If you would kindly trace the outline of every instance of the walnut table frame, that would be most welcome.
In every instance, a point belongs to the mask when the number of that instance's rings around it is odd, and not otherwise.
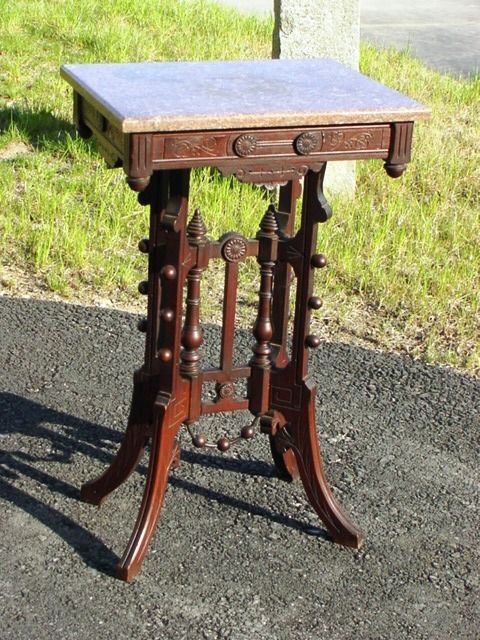
[[[144,495],[134,530],[117,568],[117,576],[130,582],[138,571],[152,537],[160,513],[170,470],[179,462],[178,432],[182,424],[189,426],[207,413],[249,409],[270,439],[272,454],[279,474],[286,479],[301,478],[310,502],[336,543],[359,548],[364,537],[335,500],[324,473],[315,424],[315,387],[308,373],[308,350],[319,345],[320,339],[308,331],[311,310],[318,309],[322,301],[313,294],[314,270],[325,266],[325,256],[316,253],[318,223],[325,222],[332,214],[323,194],[323,180],[327,161],[373,158],[383,159],[389,176],[400,176],[410,158],[413,121],[429,114],[422,105],[330,60],[276,61],[65,65],[60,73],[74,88],[74,114],[80,136],[95,136],[101,153],[111,167],[123,166],[129,186],[138,192],[141,204],[150,206],[150,233],[138,246],[148,257],[148,279],[139,285],[140,292],[148,296],[148,316],[139,326],[146,332],[145,364],[135,373],[132,404],[127,429],[118,453],[105,473],[82,487],[81,498],[98,505],[135,470],[148,440],[152,441]],[[189,214],[189,169],[206,165],[250,183],[280,185],[278,207],[268,206],[255,239],[248,239],[233,230],[215,242],[208,239],[200,211]],[[225,287],[220,367],[208,370],[201,367],[200,289],[203,273],[212,259],[225,260]],[[253,328],[253,357],[242,367],[233,366],[233,339],[239,262],[255,255],[261,274],[258,311]],[[290,283],[292,275],[298,279],[291,350],[287,350]],[[202,385],[214,381],[218,395],[213,403],[202,401]],[[304,178],[300,229],[294,233],[294,215]],[[247,397],[236,397],[235,380],[247,379]],[[224,437],[218,441],[218,449],[228,450],[230,441]],[[243,438],[253,437],[253,426],[242,429]],[[194,445],[205,446],[204,436],[194,436]]]

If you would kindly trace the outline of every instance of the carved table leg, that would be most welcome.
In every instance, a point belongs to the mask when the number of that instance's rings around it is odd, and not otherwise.
[[[300,476],[311,504],[326,526],[334,541],[347,546],[358,548],[363,543],[363,534],[350,520],[333,496],[325,475],[316,431],[314,402],[315,388],[308,374],[308,349],[318,347],[321,342],[317,336],[309,334],[310,316],[311,309],[317,308],[317,299],[313,294],[313,270],[325,264],[324,257],[315,253],[317,237],[317,224],[330,218],[331,212],[323,194],[324,166],[318,175],[309,170],[305,178],[301,227],[295,237],[284,241],[284,256],[294,269],[297,280],[297,293],[295,311],[292,353],[291,361],[285,368],[275,368],[271,374],[271,405],[270,432],[278,451],[292,450],[295,456]]]
[[[277,437],[285,447],[290,447],[296,458],[301,479],[310,503],[325,525],[330,535],[335,542],[349,547],[358,548],[363,544],[364,538],[363,533],[352,522],[333,495],[325,474],[316,429],[314,400],[315,396],[315,388],[308,379],[299,391],[302,408],[298,411],[291,411],[283,409],[283,414],[288,422],[284,428],[279,429]]]
[[[276,367],[284,367],[288,362],[288,326],[290,311],[290,283],[292,276],[292,269],[287,260],[277,261],[275,268],[272,307],[273,336],[271,341],[274,354],[273,360]],[[301,185],[299,180],[293,180],[280,187],[277,219],[280,237],[288,237],[293,235],[297,202],[301,192]],[[288,482],[300,478],[295,456],[290,448],[284,448],[279,439],[269,436],[271,452],[279,478]]]
[[[176,438],[181,423],[172,416],[171,404],[167,398],[164,403],[160,401],[156,403],[150,456],[145,489],[141,506],[133,532],[125,551],[116,568],[117,577],[128,582],[132,581],[140,568],[142,562],[154,533],[157,522],[163,504],[170,468],[174,465],[178,446]]]
[[[185,278],[189,270],[190,251],[187,241],[186,223],[188,210],[189,170],[154,174],[148,193],[141,200],[151,205],[150,236],[146,247],[149,255],[149,280],[145,289],[148,294],[148,308],[145,368],[155,374],[158,380],[157,394],[150,404],[152,408],[152,441],[144,495],[133,533],[122,557],[117,566],[117,577],[130,582],[138,571],[153,535],[163,502],[170,470],[179,464],[179,447],[176,437],[180,426],[188,416],[189,385],[187,381],[181,378],[178,365],[181,351],[182,295]]]
[[[139,329],[146,332],[145,359],[143,367],[135,374],[133,395],[128,426],[119,450],[111,465],[99,478],[85,484],[81,490],[81,498],[88,502],[99,504],[130,475],[140,461],[148,437],[152,439],[150,456],[143,499],[134,530],[127,547],[117,567],[117,576],[124,580],[131,581],[138,571],[153,535],[162,505],[170,471],[180,463],[180,449],[176,436],[180,426],[187,418],[189,390],[188,382],[180,376],[178,369],[181,347],[182,291],[191,256],[186,237],[186,222],[188,206],[189,170],[154,173],[150,181],[146,178],[128,178],[129,185],[138,190],[144,190],[139,197],[141,204],[150,204],[150,227],[149,238],[140,242],[139,249],[148,255],[148,280],[140,283],[139,291],[148,296],[148,318],[139,323]]]
[[[81,499],[92,504],[100,505],[108,495],[121,485],[135,469],[141,458],[149,435],[151,419],[149,415],[156,395],[158,386],[152,378],[140,370],[135,373],[134,380],[134,387],[129,419],[126,431],[118,452],[107,470],[97,478],[84,484],[81,489]]]

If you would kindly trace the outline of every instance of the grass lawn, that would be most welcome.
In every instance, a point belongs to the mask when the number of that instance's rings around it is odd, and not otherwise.
[[[0,0],[0,278],[3,291],[19,295],[28,277],[68,299],[87,301],[92,290],[121,304],[135,294],[137,282],[145,277],[145,260],[136,249],[137,240],[145,235],[148,214],[123,182],[124,172],[107,170],[91,142],[78,139],[72,126],[71,88],[57,74],[61,63],[150,60],[260,58],[270,56],[272,23],[201,1],[155,0],[47,0]],[[404,52],[383,51],[364,45],[361,51],[361,71],[432,107],[433,120],[415,127],[413,161],[400,181],[387,178],[380,161],[358,163],[358,186],[355,199],[333,198],[333,220],[320,228],[320,250],[328,256],[330,267],[318,275],[317,290],[326,300],[316,322],[323,336],[339,339],[357,339],[380,348],[402,350],[432,362],[451,364],[477,375],[480,371],[480,312],[479,308],[480,216],[480,79],[456,79],[431,71]],[[232,181],[222,181],[207,171],[196,171],[191,203],[201,208],[212,239],[233,228],[253,236],[267,203],[262,191]],[[246,268],[244,275],[247,302],[252,271]],[[221,288],[205,302],[221,296]]]

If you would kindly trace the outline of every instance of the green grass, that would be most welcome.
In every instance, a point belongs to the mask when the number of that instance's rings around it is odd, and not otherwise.
[[[136,203],[135,195],[122,185],[124,178],[122,172],[110,172],[95,152],[95,145],[78,139],[71,123],[72,107],[71,89],[59,77],[59,64],[71,62],[264,57],[269,55],[271,25],[201,1],[189,2],[147,0],[71,1],[46,1],[0,2],[0,28],[3,35],[0,46],[2,69],[0,80],[0,156],[14,144],[23,143],[26,152],[0,165],[0,238],[3,263],[23,265],[42,275],[50,287],[64,294],[79,291],[86,285],[104,288],[129,287],[145,266],[135,249],[137,239],[143,236],[147,227],[147,211]],[[211,232],[217,235],[216,220],[232,215],[243,220],[245,233],[255,224],[255,217],[263,206],[251,188],[236,184],[232,190],[217,180],[214,190],[205,188],[212,178],[205,172],[199,172],[195,186],[196,204],[212,214]]]
[[[71,123],[71,90],[58,76],[59,64],[71,62],[270,57],[272,23],[244,16],[201,1],[187,3],[173,0],[39,1],[0,2],[0,159],[0,222],[1,264],[37,275],[54,291],[80,300],[85,290],[94,287],[108,295],[135,291],[135,284],[145,276],[145,261],[135,248],[147,227],[147,212],[123,183],[123,172],[107,170],[92,144],[77,138]],[[362,71],[432,107],[433,120],[415,127],[413,160],[404,176],[399,180],[388,179],[380,162],[358,163],[358,186],[355,200],[333,199],[334,218],[320,229],[321,249],[329,258],[330,269],[321,273],[318,285],[326,299],[323,317],[332,316],[340,332],[347,327],[385,348],[401,348],[432,362],[449,363],[472,372],[480,371],[479,322],[480,205],[479,201],[480,79],[458,80],[427,69],[404,52],[378,50],[364,45],[361,52]],[[264,193],[231,180],[221,180],[208,171],[196,171],[192,192],[192,205],[201,207],[212,239],[233,228],[252,236],[266,205]]]
[[[359,187],[353,209],[349,209],[347,216],[339,215],[329,231],[327,243],[340,256],[335,274],[332,269],[328,277],[343,280],[348,290],[357,291],[407,334],[417,336],[421,343],[417,351],[426,355],[427,359],[461,365],[472,370],[480,367],[480,286],[479,275],[480,251],[480,79],[460,80],[432,72],[403,52],[390,51],[383,55],[371,47],[362,48],[362,71],[430,106],[434,117],[430,122],[417,125],[414,134],[414,160],[399,181],[385,179],[379,164],[359,166]],[[338,211],[345,210],[345,204],[339,203]]]

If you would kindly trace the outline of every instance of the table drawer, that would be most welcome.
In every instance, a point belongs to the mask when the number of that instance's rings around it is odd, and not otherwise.
[[[153,134],[152,145],[154,162],[176,162],[184,160],[199,162],[210,162],[214,159],[224,159],[243,158],[248,159],[309,157],[322,159],[326,156],[377,157],[383,152],[387,153],[390,145],[390,125],[369,125],[367,126],[328,126],[308,129],[260,130],[224,132],[173,134]]]

